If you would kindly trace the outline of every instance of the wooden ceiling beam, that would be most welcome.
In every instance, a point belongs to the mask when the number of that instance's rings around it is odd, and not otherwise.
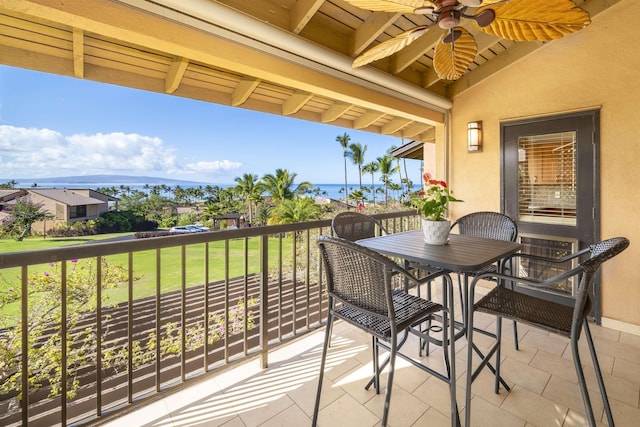
[[[345,103],[337,101],[328,109],[322,113],[321,118],[321,123],[329,123],[335,121],[352,108],[354,104]]]
[[[427,89],[431,87],[441,81],[443,80],[439,77],[434,68],[429,68],[426,72],[422,74],[422,84],[421,82],[422,87],[426,88]]]
[[[238,106],[244,104],[261,82],[260,80],[255,78],[245,77],[240,80],[231,95],[231,106]]]
[[[436,126],[432,126],[420,135],[420,140],[425,141],[434,141],[436,137]]]
[[[393,134],[413,122],[411,120],[403,118],[396,118],[382,126],[381,133],[387,135]]]
[[[412,138],[424,132],[428,129],[432,127],[432,126],[426,124],[420,123],[415,123],[411,125],[402,130],[402,137],[405,138]]]
[[[84,31],[75,27],[73,30],[72,42],[73,46],[73,64],[74,76],[77,78],[84,78]]]
[[[172,93],[178,88],[183,77],[189,62],[188,58],[176,57],[171,60],[171,61],[167,75],[165,79],[165,93]]]
[[[297,113],[314,95],[311,93],[301,91],[297,91],[288,98],[285,102],[282,107],[282,115],[288,116]]]
[[[400,13],[382,12],[373,12],[354,33],[351,40],[351,53],[353,57],[357,56],[361,53],[373,42],[391,25],[402,15]]]
[[[381,118],[386,114],[383,112],[372,111],[368,111],[354,121],[354,129],[363,129],[368,127]]]
[[[311,19],[324,2],[324,0],[297,0],[290,13],[289,24],[290,31],[298,35]]]

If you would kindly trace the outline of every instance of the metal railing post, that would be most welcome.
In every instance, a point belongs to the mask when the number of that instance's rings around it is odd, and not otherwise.
[[[260,237],[260,343],[261,365],[264,370],[268,367],[268,346],[269,342],[268,333],[269,326],[268,303],[268,235],[265,234]]]

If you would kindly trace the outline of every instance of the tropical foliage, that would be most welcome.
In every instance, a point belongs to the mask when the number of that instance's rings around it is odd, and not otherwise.
[[[44,210],[42,204],[32,202],[26,199],[21,198],[16,200],[15,204],[6,206],[6,210],[9,215],[1,226],[5,231],[6,234],[20,234],[17,240],[21,240],[29,234],[32,224],[35,222],[53,218],[53,215]]]

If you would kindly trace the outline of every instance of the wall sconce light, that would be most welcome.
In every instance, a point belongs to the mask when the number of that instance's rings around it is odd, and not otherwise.
[[[477,121],[473,122],[468,122],[468,152],[472,153],[477,152],[482,152],[482,121]]]

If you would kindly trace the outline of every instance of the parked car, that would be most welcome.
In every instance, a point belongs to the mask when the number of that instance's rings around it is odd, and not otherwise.
[[[176,226],[171,228],[169,232],[180,233],[187,233],[204,232],[209,231],[211,230],[207,227],[200,226],[196,225],[188,225],[184,226]]]

